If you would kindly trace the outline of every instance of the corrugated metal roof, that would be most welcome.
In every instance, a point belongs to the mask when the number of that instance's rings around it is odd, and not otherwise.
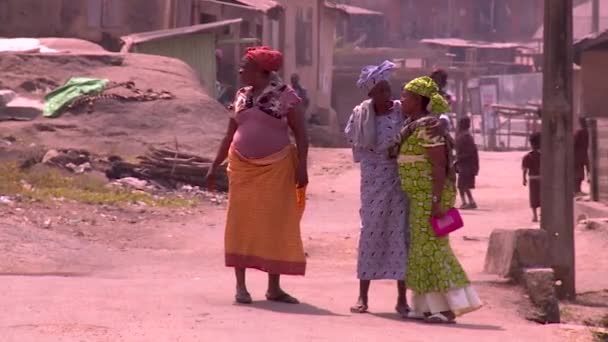
[[[600,47],[602,48],[606,48],[608,41],[608,29],[600,32],[590,34],[586,36],[581,39],[576,40],[574,44],[574,59],[576,63],[580,63],[581,56],[584,51]]]
[[[272,0],[233,0],[232,2],[238,3],[251,7],[253,7],[262,11],[266,12],[270,11],[274,9],[282,9],[283,7],[281,4],[276,1]]]
[[[472,41],[454,38],[449,38],[445,39],[424,39],[419,42],[426,44],[443,46],[448,47],[476,48],[483,49],[507,49],[522,48],[526,46],[516,43],[499,43],[480,41]]]
[[[137,33],[121,37],[122,40],[129,46],[140,43],[169,38],[179,36],[190,35],[205,32],[209,32],[228,26],[239,24],[242,22],[242,19],[234,19],[232,20],[220,21],[212,23],[191,26],[179,28]]]
[[[375,11],[360,7],[343,4],[337,4],[337,8],[341,9],[345,12],[350,15],[361,15],[380,16],[384,16],[384,14],[380,12]]]

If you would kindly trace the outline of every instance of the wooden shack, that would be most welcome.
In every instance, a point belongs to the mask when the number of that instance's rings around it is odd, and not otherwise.
[[[591,194],[593,200],[608,204],[608,107],[606,107],[606,96],[608,92],[608,50],[608,30],[583,38],[575,43],[575,62],[581,66],[582,81],[583,111],[584,115],[592,123],[590,149],[592,169],[591,176]]]

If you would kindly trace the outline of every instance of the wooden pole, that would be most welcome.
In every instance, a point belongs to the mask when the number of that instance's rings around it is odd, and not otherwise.
[[[575,287],[574,219],[573,208],[574,187],[573,138],[573,87],[572,83],[573,69],[572,10],[573,0],[552,0],[545,2],[543,87],[541,175],[542,181],[542,214],[541,227],[548,232],[550,243],[550,255],[556,278],[556,287],[558,295],[561,299],[572,299],[576,296]]]
[[[592,33],[598,33],[600,30],[600,1],[598,0],[592,0],[592,28],[591,26]]]

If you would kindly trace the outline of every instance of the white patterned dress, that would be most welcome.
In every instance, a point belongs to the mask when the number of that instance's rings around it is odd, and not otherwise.
[[[400,104],[396,101],[390,114],[375,117],[376,131],[376,144],[374,148],[368,149],[353,147],[354,160],[359,162],[361,167],[361,207],[360,211],[361,223],[357,271],[359,280],[376,280],[387,279],[404,281],[407,269],[409,234],[408,216],[409,206],[405,194],[402,189],[398,171],[397,161],[388,157],[388,149],[392,144],[392,140],[399,132],[404,123],[404,118],[400,111]],[[350,119],[345,131],[348,141],[354,144],[354,114]]]

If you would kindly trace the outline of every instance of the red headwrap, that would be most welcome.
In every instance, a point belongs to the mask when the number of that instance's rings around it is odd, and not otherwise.
[[[273,50],[267,47],[254,47],[248,49],[245,55],[248,59],[252,60],[257,63],[259,67],[267,71],[271,71],[275,72],[281,69],[283,62],[283,55],[280,51]]]

